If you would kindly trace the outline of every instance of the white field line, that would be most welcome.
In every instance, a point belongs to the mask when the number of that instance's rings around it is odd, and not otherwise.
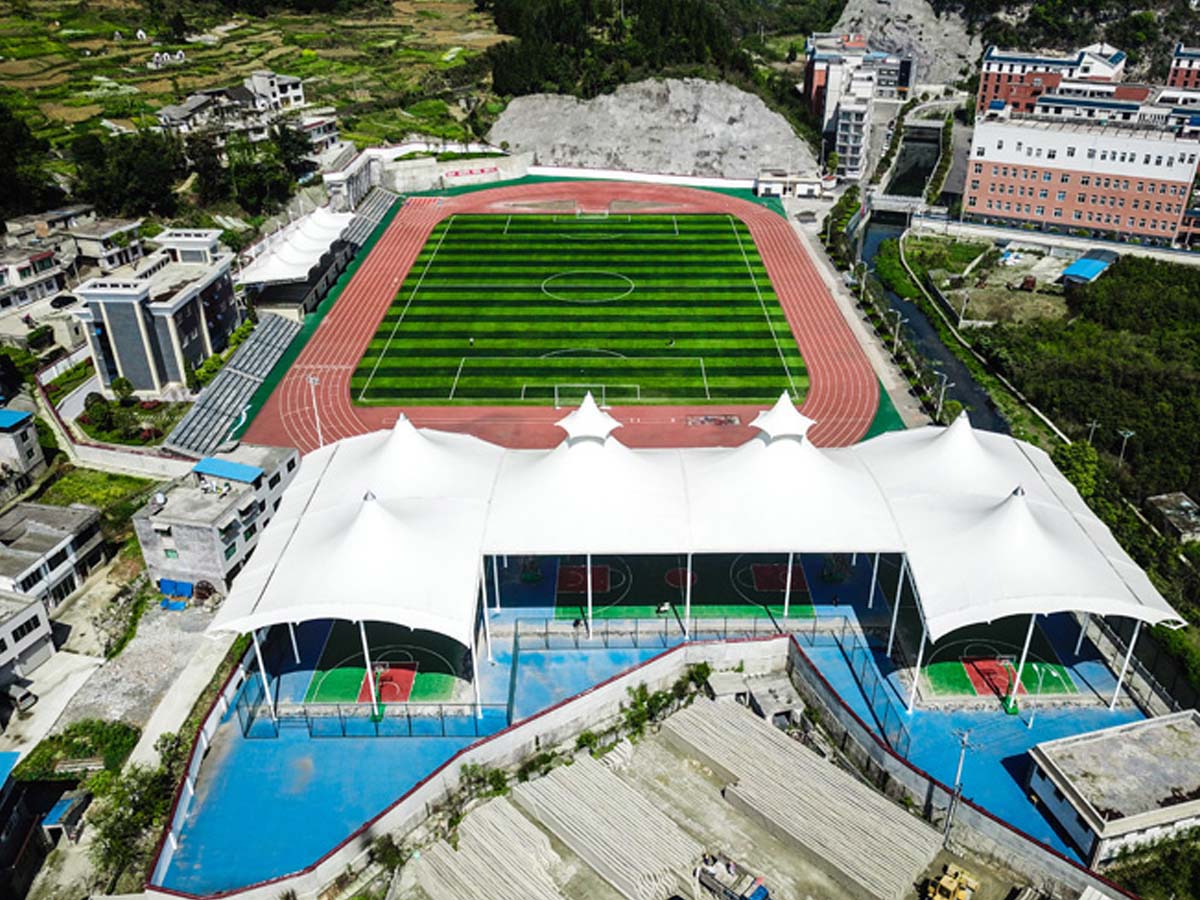
[[[753,284],[761,306],[768,329],[771,334],[790,385],[793,399],[798,399],[798,392],[792,374],[788,365],[781,345],[776,334],[764,299],[733,219],[732,215],[728,215],[728,219],[736,239],[749,275]]]
[[[446,229],[442,233],[417,282],[410,293],[409,297],[389,335],[386,343],[375,363],[367,380],[360,392],[359,400],[363,402],[367,390],[388,350],[398,328],[403,321],[433,262],[453,224],[455,218],[453,214],[447,221]]]
[[[454,380],[447,399],[452,401],[464,366],[466,361],[467,357],[463,356],[460,361]]]

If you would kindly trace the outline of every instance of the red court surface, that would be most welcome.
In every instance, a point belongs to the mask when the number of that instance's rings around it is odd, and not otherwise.
[[[978,696],[995,696],[1001,698],[1008,696],[1015,673],[1012,668],[994,658],[971,658],[962,660],[965,670]],[[1017,690],[1018,695],[1027,693],[1023,685],[1018,685]]]
[[[817,446],[842,446],[854,443],[868,430],[879,403],[879,383],[861,347],[789,222],[769,209],[739,198],[693,188],[617,182],[583,181],[511,185],[446,198],[412,198],[407,200],[248,429],[246,442],[297,447],[303,453],[317,447],[317,422],[307,377],[317,375],[316,400],[323,437],[326,442],[392,426],[402,411],[419,427],[465,432],[511,448],[549,448],[562,442],[563,432],[554,425],[565,413],[552,407],[354,407],[348,382],[395,294],[436,224],[448,216],[466,213],[516,214],[545,212],[548,203],[567,201],[586,211],[605,211],[615,202],[636,204],[639,212],[674,214],[732,214],[747,224],[806,364],[810,382],[802,412],[818,423],[809,434]],[[755,435],[749,424],[762,406],[615,406],[610,412],[624,425],[617,434],[621,442],[634,447],[733,446]]]
[[[416,673],[416,665],[399,663],[379,671],[376,675],[378,698],[380,703],[401,703],[409,700]],[[369,680],[365,671],[357,700],[358,703],[371,703]]]
[[[752,572],[755,590],[762,592],[784,592],[787,587],[787,563],[780,564],[752,564],[751,568]],[[793,592],[806,592],[808,588],[805,578],[803,567],[799,565],[793,565],[791,588]]]
[[[667,571],[664,576],[664,580],[668,587],[679,589],[684,587],[686,578],[690,577],[691,584],[694,586],[698,581],[698,576],[696,572],[683,568],[675,568]]]
[[[560,565],[557,580],[557,592],[565,594],[585,594],[587,590],[587,567],[583,565]],[[610,589],[610,568],[606,565],[595,565],[591,567],[592,581],[592,588],[594,593],[607,593]]]

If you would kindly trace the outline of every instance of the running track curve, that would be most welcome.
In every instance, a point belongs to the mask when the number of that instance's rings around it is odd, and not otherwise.
[[[615,200],[630,212],[731,214],[747,224],[803,357],[811,384],[801,410],[817,423],[810,433],[815,445],[844,446],[859,440],[869,427],[879,403],[879,383],[863,351],[790,224],[780,215],[749,201],[699,189],[617,182],[551,182],[493,188],[449,198],[408,198],[244,435],[248,442],[296,447],[304,453],[318,446],[317,419],[325,443],[393,425],[402,411],[418,426],[470,433],[508,447],[550,447],[560,443],[563,433],[554,424],[565,412],[551,407],[360,407],[351,403],[350,378],[400,286],[435,225],[448,216],[465,213],[519,214],[552,211],[552,206],[565,200],[586,211],[606,211]],[[619,439],[629,446],[727,446],[743,442],[754,434],[749,423],[762,406],[615,406],[610,412],[623,423]],[[739,425],[696,423],[695,417],[728,414],[738,417]],[[317,375],[315,413],[309,375]]]

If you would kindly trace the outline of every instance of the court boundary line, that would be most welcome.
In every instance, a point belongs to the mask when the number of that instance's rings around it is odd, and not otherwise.
[[[372,663],[385,662],[412,662],[418,666],[417,674],[421,674],[419,667],[419,662],[409,648],[416,648],[436,657],[446,664],[447,673],[433,672],[428,672],[424,674],[447,674],[456,681],[463,681],[458,675],[454,674],[449,659],[438,651],[426,648],[421,648],[416,644],[388,644],[373,650],[372,655]],[[358,668],[358,666],[345,665],[348,659],[362,658],[361,649],[351,656],[345,657],[327,671],[320,673],[322,684],[326,676],[339,669]],[[384,654],[397,649],[401,650],[409,654],[410,660],[390,660],[384,658]],[[350,701],[324,701],[316,699],[309,700],[306,692],[304,703],[311,703],[326,702],[352,704],[357,704],[357,699]],[[365,659],[362,660],[364,672],[363,679],[365,679]],[[362,678],[358,684],[361,690]]]
[[[458,385],[467,362],[500,361],[508,362],[557,360],[584,361],[598,359],[602,360],[619,359],[633,362],[648,361],[659,363],[665,360],[689,361],[698,365],[706,400],[711,401],[711,390],[706,369],[704,356],[675,356],[658,354],[628,355],[602,348],[583,348],[578,352],[589,351],[600,355],[592,356],[562,355],[577,352],[569,347],[537,355],[521,355],[507,356],[485,355],[478,356],[462,355],[446,400],[454,400]],[[553,382],[542,386],[535,382],[523,382],[519,399],[525,400],[528,386],[554,388],[558,386],[589,386],[610,385],[622,387],[638,387],[638,400],[659,398],[651,396],[643,398],[641,394],[641,384],[637,382],[595,380],[590,382]],[[361,390],[366,391],[370,381]]]
[[[791,388],[791,396],[794,401],[799,397],[794,379],[780,343],[756,277],[753,271],[733,217],[730,213],[725,215],[737,241],[747,272],[750,277],[763,312],[765,321],[776,347]]]
[[[391,330],[383,348],[359,394],[359,401],[364,402],[366,392],[384,358],[387,357],[389,348],[400,325],[403,321],[440,250],[446,236],[450,232],[457,214],[451,214],[446,220],[446,227],[442,232],[432,254],[427,261],[402,310]]]

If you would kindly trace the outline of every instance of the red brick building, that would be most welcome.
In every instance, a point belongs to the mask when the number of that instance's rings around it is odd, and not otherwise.
[[[1107,44],[1095,44],[1063,57],[1000,50],[994,46],[988,46],[982,61],[979,92],[977,96],[977,111],[981,112],[997,101],[1010,106],[1017,112],[1032,112],[1038,96],[1056,91],[1064,81],[1115,83],[1123,80],[1126,54]]]

